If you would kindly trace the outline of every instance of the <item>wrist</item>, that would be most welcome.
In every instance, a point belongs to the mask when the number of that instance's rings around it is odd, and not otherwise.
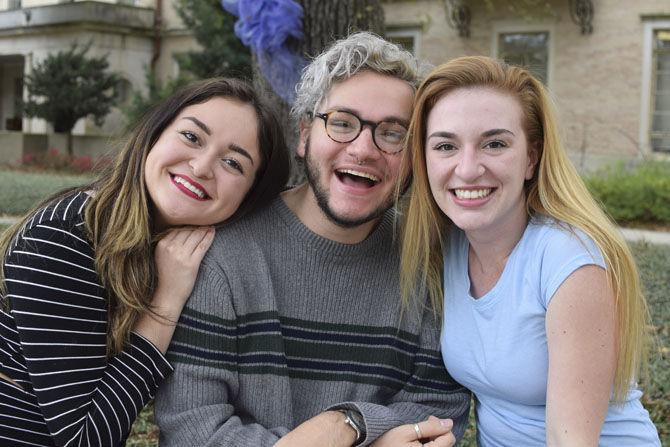
[[[366,433],[365,430],[365,426],[363,418],[359,411],[352,409],[341,409],[336,411],[341,413],[344,417],[342,422],[349,427],[350,431],[354,433],[354,442],[349,445],[355,446],[359,445],[365,438]]]

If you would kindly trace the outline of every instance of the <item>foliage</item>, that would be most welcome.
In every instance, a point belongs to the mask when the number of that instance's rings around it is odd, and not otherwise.
[[[644,393],[642,400],[645,407],[649,412],[658,430],[662,445],[670,445],[670,267],[670,246],[656,246],[644,243],[637,243],[632,246],[640,272],[644,289],[650,308],[652,323],[651,331],[655,340],[651,355],[648,373],[643,376],[641,387]]]
[[[622,164],[614,166],[586,179],[587,184],[592,193],[603,205],[606,210],[618,223],[623,224],[642,222],[665,225],[670,224],[670,162],[645,162],[632,169],[628,169]]]
[[[198,79],[202,79],[217,76],[225,76],[251,79],[252,74],[251,65],[251,55],[249,51],[238,39],[233,32],[235,17],[227,12],[222,8],[220,0],[177,0],[175,6],[180,17],[186,26],[193,34],[196,40],[202,48],[202,51],[191,51],[176,57],[181,69],[190,73]]]
[[[154,417],[153,403],[149,403],[140,413],[132,426],[130,434],[124,447],[158,447],[158,442],[159,430],[155,424]]]
[[[97,159],[87,155],[81,156],[75,156],[66,154],[62,154],[56,149],[52,148],[44,153],[25,153],[21,159],[21,166],[30,170],[39,171],[53,171],[75,173],[75,174],[86,173],[103,168],[111,163],[111,159],[107,157],[101,157]]]
[[[69,50],[49,54],[44,60],[37,64],[30,74],[26,76],[26,86],[29,98],[25,104],[25,112],[27,116],[43,118],[53,125],[55,132],[64,132],[69,134],[78,120],[91,115],[97,125],[101,125],[105,117],[116,102],[116,92],[119,80],[118,74],[107,72],[108,66],[107,56],[95,57],[87,57],[91,43],[82,47],[74,43]],[[72,154],[71,139],[68,137],[68,153]]]
[[[175,56],[180,68],[180,75],[161,83],[152,69],[147,68],[145,72],[145,80],[148,92],[145,96],[141,91],[135,90],[129,106],[123,109],[128,126],[134,125],[146,111],[169,96],[180,87],[192,80],[220,76],[251,78],[251,56],[248,49],[241,44],[233,33],[234,17],[222,9],[219,0],[178,0],[175,4],[177,11],[185,25],[193,34],[201,49],[200,51],[191,51]]]
[[[148,93],[145,97],[140,91],[134,91],[129,105],[122,109],[126,119],[127,127],[131,127],[135,125],[145,113],[157,104],[166,99],[180,87],[187,83],[188,79],[182,76],[169,80],[163,84],[158,81],[153,70],[145,70],[145,77]]]
[[[0,215],[23,215],[31,208],[43,199],[59,190],[72,186],[84,184],[90,181],[90,177],[85,175],[68,175],[13,171],[1,170],[0,175]]]

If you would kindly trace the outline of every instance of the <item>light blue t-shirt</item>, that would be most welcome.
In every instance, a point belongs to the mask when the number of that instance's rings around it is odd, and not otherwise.
[[[460,229],[451,229],[446,246],[444,278],[445,301],[441,348],[445,364],[453,378],[473,391],[477,400],[476,406],[478,442],[481,447],[504,446],[545,446],[545,412],[548,369],[548,355],[545,322],[547,308],[554,293],[566,278],[579,267],[590,264],[605,266],[599,250],[589,238],[579,231],[570,231],[566,225],[559,226],[554,220],[536,218],[529,223],[521,239],[509,257],[497,284],[486,294],[478,299],[471,297],[468,264],[469,242]],[[600,437],[599,446],[661,446],[657,431],[640,401],[641,391],[632,388],[623,406],[610,405]]]

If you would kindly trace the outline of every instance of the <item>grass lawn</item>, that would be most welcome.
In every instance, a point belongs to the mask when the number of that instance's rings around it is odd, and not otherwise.
[[[19,215],[23,214],[42,199],[59,190],[67,187],[84,184],[90,180],[90,177],[83,175],[70,175],[30,172],[25,172],[9,170],[0,170],[0,215]]]

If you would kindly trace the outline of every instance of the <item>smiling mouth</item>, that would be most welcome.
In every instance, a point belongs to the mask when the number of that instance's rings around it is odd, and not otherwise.
[[[174,174],[170,174],[173,181],[180,189],[185,190],[191,193],[193,197],[199,200],[206,200],[210,199],[210,197],[201,186],[193,183],[181,176]]]
[[[482,188],[480,189],[451,189],[452,193],[460,200],[470,200],[481,199],[486,197],[490,195],[494,188]]]
[[[381,182],[380,178],[374,175],[365,172],[348,169],[340,169],[335,171],[337,176],[339,180],[346,184],[352,184],[363,185],[368,187],[372,187]]]

